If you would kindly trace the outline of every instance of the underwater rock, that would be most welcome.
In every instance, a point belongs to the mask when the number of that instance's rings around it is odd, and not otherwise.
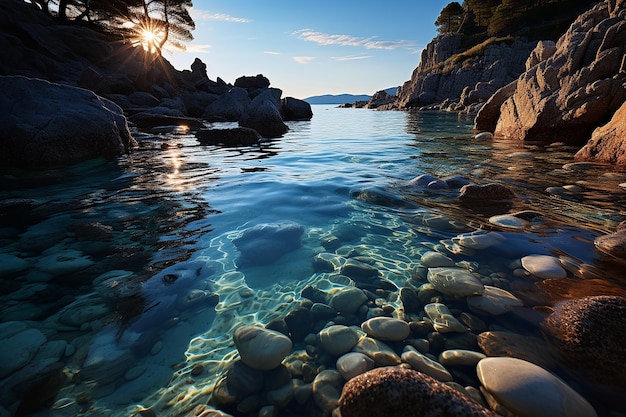
[[[422,264],[426,267],[430,268],[439,267],[452,267],[457,266],[453,260],[441,253],[433,251],[428,251],[422,255],[420,260]]]
[[[378,269],[375,268],[363,262],[353,259],[348,259],[341,268],[340,273],[347,276],[357,281],[362,282],[367,282],[372,279],[377,277],[379,273]]]
[[[458,332],[462,333],[468,331],[467,327],[453,316],[445,304],[439,303],[430,303],[423,308],[427,315],[432,321],[435,330],[441,333]]]
[[[462,349],[451,349],[443,351],[439,356],[438,360],[442,365],[457,366],[476,366],[480,360],[484,359],[486,355],[482,353],[474,351]]]
[[[401,364],[400,358],[391,347],[384,343],[375,339],[368,337],[362,337],[353,349],[356,352],[362,353],[374,360],[377,366],[389,366]]]
[[[240,252],[240,256],[237,262],[239,266],[249,266],[266,265],[272,263],[285,254],[301,247],[301,237],[304,232],[304,227],[298,223],[290,222],[276,223],[260,224],[251,228],[244,230],[241,236],[232,241]]]
[[[462,187],[461,189],[459,198],[461,202],[475,204],[498,201],[508,201],[514,199],[516,196],[514,192],[509,188],[501,184],[495,183],[490,183],[483,185],[469,184]]]
[[[386,317],[375,317],[366,321],[361,324],[361,329],[369,336],[373,338],[385,341],[401,341],[407,338],[410,333],[410,328],[407,322],[396,318]]]
[[[405,417],[409,415],[425,417],[437,417],[441,416],[456,417],[495,417],[494,413],[484,407],[455,389],[427,375],[413,370],[396,367],[385,367],[372,370],[353,378],[345,384],[339,403],[341,417],[381,416],[392,417]]]
[[[356,330],[350,327],[342,325],[332,325],[322,330],[319,334],[320,345],[324,350],[334,356],[342,355],[350,351],[358,342],[361,336]]]
[[[559,378],[546,370],[534,364],[516,358],[496,357],[482,359],[478,364],[476,370],[481,383],[488,392],[500,403],[516,415],[522,417],[552,417],[557,416],[580,417],[593,417],[597,415],[593,407],[579,394]]]
[[[621,260],[626,260],[626,231],[622,230],[615,233],[600,236],[595,238],[594,243],[595,247],[603,253],[604,253]]]
[[[324,415],[331,415],[332,410],[336,408],[340,397],[343,383],[343,378],[336,370],[324,370],[315,377],[312,386],[312,393],[316,404],[322,411]]]
[[[310,311],[306,308],[302,307],[298,307],[287,314],[284,319],[288,327],[290,335],[294,341],[299,341],[303,340],[305,336],[309,333],[309,329],[311,325],[312,320]]]
[[[605,384],[614,384],[626,390],[626,347],[624,336],[626,332],[626,298],[615,296],[592,296],[580,299],[568,300],[556,304],[554,311],[541,326],[544,330],[556,343],[558,350],[565,359],[575,364],[577,368],[583,370],[588,379]]]
[[[235,330],[233,337],[234,342],[241,356],[242,361],[247,365],[254,369],[263,370],[269,370],[278,367],[291,350],[292,346],[292,342],[287,336],[275,331],[253,326],[243,326]]]
[[[524,257],[521,259],[522,267],[527,271],[538,278],[549,279],[554,279],[565,278],[567,274],[566,270],[561,265],[559,258],[546,255],[530,255]]]
[[[520,307],[524,305],[517,297],[505,290],[495,287],[486,285],[481,295],[474,295],[467,297],[467,302],[469,309],[477,313],[488,314],[494,316],[504,314],[510,311],[515,307]]]
[[[402,361],[410,365],[412,369],[416,370],[432,377],[442,382],[446,382],[453,381],[453,378],[449,371],[440,363],[415,350],[409,348],[402,353],[401,357]]]
[[[0,379],[23,367],[30,362],[41,347],[47,340],[46,336],[39,330],[31,328],[16,333],[0,341]],[[9,326],[15,327],[8,322],[2,325],[3,329]]]
[[[484,286],[478,278],[468,271],[462,268],[452,267],[441,267],[439,268],[429,268],[427,279],[433,285],[435,289],[443,294],[457,296],[466,296],[483,293]]]
[[[257,144],[260,142],[261,138],[260,134],[253,129],[244,127],[234,127],[236,128],[220,129],[201,129],[195,132],[196,137],[201,144],[206,145],[240,146],[245,146]]]
[[[344,315],[354,314],[367,299],[368,299],[364,292],[360,289],[355,287],[345,287],[333,293],[328,304],[338,312]]]
[[[354,377],[375,368],[375,362],[370,358],[364,354],[356,352],[350,352],[339,357],[336,363],[336,367],[338,371],[345,380],[349,380]]]

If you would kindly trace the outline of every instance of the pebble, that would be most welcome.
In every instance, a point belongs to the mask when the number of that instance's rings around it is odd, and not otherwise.
[[[481,360],[476,367],[478,378],[483,386],[494,398],[517,416],[524,417],[596,417],[597,413],[591,405],[579,394],[559,378],[546,370],[532,363],[517,358],[499,357],[490,357]]]
[[[489,220],[490,223],[504,228],[521,230],[529,226],[530,222],[510,214],[506,214],[502,215],[498,215],[490,217]]]
[[[453,381],[453,378],[449,371],[440,363],[431,359],[428,357],[412,349],[410,349],[402,353],[401,357],[402,361],[410,365],[412,369],[426,374],[440,381],[445,382]]]
[[[510,312],[513,308],[523,306],[522,301],[507,291],[496,287],[486,285],[482,294],[467,297],[467,303],[469,308],[473,311],[477,313],[489,314],[495,316],[504,314]]]
[[[468,271],[462,268],[441,267],[439,268],[429,268],[427,278],[436,290],[445,295],[460,296],[466,296],[483,293],[484,287],[481,281]]]
[[[336,361],[336,367],[338,371],[345,380],[349,380],[354,377],[375,368],[375,362],[370,358],[364,354],[357,352],[350,352],[343,355]]]
[[[486,355],[482,353],[469,350],[459,349],[452,350],[447,350],[442,352],[439,356],[438,360],[442,365],[459,366],[476,366],[480,360],[486,358]]]
[[[358,331],[350,327],[342,325],[332,325],[320,331],[319,338],[321,347],[327,352],[334,356],[339,356],[350,351],[358,342],[361,336]]]
[[[430,303],[425,306],[424,310],[433,323],[434,329],[440,333],[457,332],[467,332],[467,327],[453,316],[447,307],[447,306],[441,303]]]
[[[367,299],[368,299],[364,292],[358,288],[354,287],[345,287],[338,290],[332,294],[330,299],[329,304],[334,310],[344,315],[354,314]]]
[[[287,336],[275,331],[253,326],[243,326],[235,330],[233,337],[234,342],[241,356],[242,361],[247,365],[254,369],[263,370],[269,370],[278,367],[286,356],[290,353],[292,346],[292,342]]]
[[[452,267],[456,266],[454,261],[448,257],[438,252],[432,251],[428,251],[422,255],[420,260],[422,264],[426,267],[430,268],[439,267]]]
[[[349,259],[341,266],[340,273],[360,282],[367,281],[377,277],[379,273],[378,269],[366,263],[353,259]]]
[[[565,278],[567,274],[566,270],[562,267],[559,258],[547,255],[529,255],[522,258],[521,261],[522,267],[527,271],[538,278],[549,279],[554,279]]]
[[[408,323],[403,320],[389,317],[375,317],[366,321],[361,324],[361,328],[367,335],[376,339],[387,341],[401,341],[407,338],[411,331]]]
[[[391,347],[380,341],[369,337],[362,337],[352,351],[364,354],[374,361],[377,366],[389,366],[401,364],[401,360],[400,358]]]
[[[489,140],[493,139],[493,134],[490,132],[480,132],[474,136],[474,139],[479,140]]]
[[[505,241],[506,239],[502,234],[495,232],[490,232],[484,233],[474,233],[459,235],[453,238],[452,241],[465,248],[471,249],[482,250],[498,245]]]
[[[337,371],[331,370],[324,370],[316,376],[312,384],[312,392],[313,398],[318,407],[323,411],[324,415],[329,415],[337,406],[342,392],[343,380],[342,376]]]

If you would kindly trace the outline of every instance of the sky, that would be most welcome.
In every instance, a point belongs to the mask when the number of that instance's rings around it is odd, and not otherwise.
[[[196,25],[193,41],[186,44],[186,51],[165,51],[164,56],[179,70],[188,69],[197,56],[207,65],[208,78],[215,80],[219,77],[232,84],[239,76],[263,74],[269,79],[272,87],[281,88],[284,97],[306,98],[310,96],[328,94],[372,94],[379,90],[398,86],[408,80],[419,63],[422,49],[436,36],[435,20],[449,0],[320,0],[314,1],[264,0],[194,0],[190,13]]]

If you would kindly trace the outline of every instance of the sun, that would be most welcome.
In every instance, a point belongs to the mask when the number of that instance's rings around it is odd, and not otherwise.
[[[161,51],[162,41],[165,36],[165,32],[162,26],[151,21],[139,23],[134,25],[132,29],[133,36],[132,37],[132,42],[133,46],[141,46],[146,51],[152,53],[160,53]]]

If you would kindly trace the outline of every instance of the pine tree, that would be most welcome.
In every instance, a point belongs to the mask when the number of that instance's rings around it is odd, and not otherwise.
[[[460,28],[465,16],[465,9],[457,2],[451,2],[443,8],[435,23],[437,30],[440,34],[451,33],[457,32]]]

